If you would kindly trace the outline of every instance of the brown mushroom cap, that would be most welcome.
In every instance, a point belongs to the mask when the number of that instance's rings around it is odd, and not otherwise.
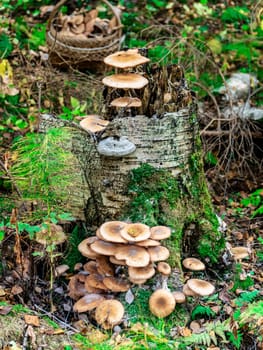
[[[82,255],[91,259],[96,259],[99,255],[92,250],[91,251],[90,244],[91,244],[98,240],[98,238],[94,236],[95,237],[89,237],[85,239],[78,245],[78,249],[79,251]]]
[[[160,318],[164,318],[172,313],[175,307],[176,303],[172,293],[165,289],[159,289],[154,292],[151,296],[149,300],[149,307],[151,312],[156,316]]]
[[[134,284],[142,285],[143,284],[148,281],[146,280],[148,279],[134,279],[130,277],[129,279],[131,283],[132,282]]]
[[[150,256],[150,260],[153,262],[167,260],[170,254],[169,250],[165,247],[161,246],[158,246],[154,247],[150,247],[148,248],[148,252]]]
[[[126,225],[127,227],[127,223],[120,221],[108,221],[101,225],[99,229],[100,236],[101,236],[103,240],[110,242],[119,243],[127,243],[127,242],[121,235],[121,230],[125,228]]]
[[[120,247],[117,249],[115,255],[116,259],[122,260],[126,260],[126,264],[129,266],[136,267],[144,267],[148,265],[150,261],[150,257],[147,251],[144,247],[140,247],[133,245],[125,245],[127,246]]]
[[[176,291],[172,292],[172,293],[175,299],[176,303],[177,305],[177,303],[180,304],[185,302],[186,300],[185,294],[183,292],[177,291]]]
[[[201,296],[207,296],[213,293],[214,293],[215,287],[209,282],[203,280],[197,279],[189,279],[187,282],[187,286],[193,291],[197,294]]]
[[[110,105],[114,107],[124,108],[125,107],[141,107],[142,103],[142,102],[139,98],[135,98],[126,96],[127,97],[123,97],[117,98],[112,101],[111,101]]]
[[[157,264],[157,268],[158,272],[159,272],[164,275],[167,276],[171,274],[171,267],[168,263],[164,262],[160,262]]]
[[[115,74],[110,76],[106,76],[102,81],[104,85],[114,88],[123,89],[140,89],[147,85],[148,84],[148,80],[139,74],[133,73],[125,73],[121,74]]]
[[[143,56],[135,50],[128,50],[126,51],[122,51],[116,52],[108,56],[104,59],[104,63],[117,68],[124,68],[122,69],[134,67],[138,65],[144,64],[150,61],[147,57]]]
[[[102,275],[107,276],[113,276],[114,274],[114,268],[109,259],[107,256],[101,256],[97,258],[96,259],[96,264],[98,272]]]
[[[199,259],[191,257],[184,259],[182,263],[184,267],[190,270],[194,271],[198,271],[205,270],[205,265]]]
[[[143,267],[128,267],[129,280],[130,278],[133,280],[139,279],[142,280],[146,280],[150,278],[155,274],[155,270],[152,264],[147,265],[149,266]]]
[[[80,313],[90,311],[96,308],[101,302],[102,301],[106,299],[102,296],[103,295],[91,293],[85,295],[81,298],[74,304],[73,309],[74,311]]]
[[[85,280],[87,276],[84,275],[79,273],[71,277],[69,282],[68,287],[69,292],[68,295],[73,299],[78,299],[86,294],[87,292],[85,288]]]
[[[49,244],[59,245],[60,244],[64,243],[66,240],[66,236],[64,232],[63,233],[63,228],[59,225],[58,225],[51,223],[46,223],[47,228],[44,228],[35,234],[35,240],[39,243],[45,246]]]
[[[103,282],[108,289],[109,290],[113,292],[127,292],[130,287],[130,285],[127,280],[122,279],[113,277],[105,277],[104,279],[103,277]]]
[[[245,258],[249,256],[248,248],[242,246],[239,246],[235,247],[231,247],[230,250],[233,255],[235,260],[240,260]]]
[[[183,292],[185,296],[198,296],[198,294],[196,293],[192,290],[191,290],[187,284],[186,283],[183,287]]]
[[[87,276],[85,282],[85,287],[88,291],[89,287],[90,287],[98,289],[107,291],[108,289],[103,282],[103,278],[105,278],[99,274],[91,274]]]
[[[151,239],[146,239],[146,240],[134,243],[135,244],[138,246],[147,247],[152,247],[161,245],[162,244],[158,241]]]
[[[119,245],[108,242],[101,240],[97,239],[99,240],[96,241],[90,245],[91,250],[98,254],[110,256],[110,255],[114,255]]]
[[[116,259],[115,256],[110,256],[109,259],[111,263],[122,266],[126,266],[127,264],[126,265],[126,260],[123,259],[123,260]]]
[[[109,123],[109,121],[101,119],[100,116],[96,115],[90,115],[80,121],[80,126],[87,131],[94,133],[103,131]]]
[[[110,329],[121,322],[122,319],[124,314],[124,309],[123,305],[117,300],[114,299],[110,300],[105,300],[100,303],[96,309],[95,314],[95,318],[98,324],[102,326],[105,329]]]
[[[127,224],[120,232],[121,235],[126,241],[131,242],[138,242],[143,241],[149,238],[151,233],[150,234],[150,230],[149,226],[146,225],[141,223],[133,223],[131,224]]]
[[[93,261],[89,261],[85,264],[83,266],[84,271],[88,272],[90,274],[97,274],[98,272],[97,265],[96,261],[92,260]]]
[[[155,226],[151,228],[151,237],[149,238],[156,240],[160,240],[165,239],[169,237],[170,237],[171,233],[171,229],[169,227],[163,226]]]

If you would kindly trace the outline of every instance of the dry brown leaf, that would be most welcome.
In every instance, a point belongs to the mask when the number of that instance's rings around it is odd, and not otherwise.
[[[196,321],[192,321],[190,324],[190,326],[189,326],[193,333],[196,334],[200,332],[200,328],[201,328],[200,324]]]
[[[18,285],[14,285],[11,290],[11,294],[16,295],[17,295],[23,292],[23,291],[22,287]]]
[[[4,305],[6,306],[0,306],[0,315],[6,315],[12,310],[12,306],[8,305]]]
[[[26,324],[31,325],[38,327],[39,327],[40,323],[39,317],[38,316],[26,314],[25,316],[24,314],[24,319],[26,323]]]
[[[93,329],[92,332],[91,330],[87,336],[87,337],[90,342],[94,344],[98,344],[101,343],[107,339],[108,339],[108,335],[104,333],[97,329]]]
[[[190,336],[192,333],[190,329],[186,327],[179,327],[179,334],[184,337]]]

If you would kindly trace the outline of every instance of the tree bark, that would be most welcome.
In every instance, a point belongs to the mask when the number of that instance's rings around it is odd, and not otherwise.
[[[224,239],[218,229],[218,221],[213,211],[204,173],[202,159],[202,152],[196,115],[196,106],[192,99],[192,94],[186,86],[182,70],[179,66],[175,65],[167,68],[155,68],[148,74],[149,84],[143,91],[132,91],[131,95],[142,98],[143,104],[137,113],[130,109],[115,110],[110,107],[110,101],[114,98],[123,94],[122,91],[106,89],[104,93],[105,99],[105,118],[111,121],[102,135],[91,135],[81,130],[73,133],[72,148],[80,163],[86,183],[85,196],[86,202],[84,210],[87,224],[99,226],[104,221],[117,219],[137,221],[143,222],[152,226],[161,224],[170,226],[172,230],[172,236],[167,243],[171,253],[171,263],[175,266],[180,267],[180,261],[183,253],[198,255],[216,262],[224,245]],[[124,136],[136,146],[136,150],[130,155],[119,157],[110,157],[99,154],[97,150],[97,145],[100,140],[110,136],[117,139]],[[56,125],[57,121],[46,118],[41,124],[41,129]],[[62,125],[68,123],[59,121]]]

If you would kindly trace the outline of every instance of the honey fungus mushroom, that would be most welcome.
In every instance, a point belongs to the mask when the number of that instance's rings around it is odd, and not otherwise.
[[[100,303],[96,309],[95,314],[95,318],[98,324],[102,326],[102,328],[107,329],[111,329],[116,325],[120,324],[124,315],[124,308],[122,304],[117,300],[113,299],[111,300],[105,300]]]
[[[99,233],[101,238],[106,241],[116,243],[127,243],[127,242],[121,235],[121,230],[127,226],[127,223],[120,221],[108,221],[101,225],[99,229]]]
[[[199,259],[191,257],[184,259],[182,263],[185,268],[194,271],[200,271],[205,270],[205,265]]]
[[[149,226],[146,225],[141,223],[130,223],[132,224],[127,224],[120,232],[121,235],[126,241],[131,242],[138,242],[143,241],[149,238],[151,234]]]
[[[136,49],[128,49],[130,50],[116,52],[108,56],[104,59],[104,63],[111,66],[118,68],[126,69],[127,68],[131,68],[139,65],[144,64],[150,61],[150,59],[146,57],[141,55]]]
[[[201,296],[207,296],[213,294],[215,290],[215,287],[210,282],[198,279],[189,279],[187,282],[187,284],[188,288],[198,295]]]
[[[149,303],[149,307],[151,312],[156,316],[160,318],[162,318],[166,317],[171,314],[174,310],[176,305],[175,299],[172,293],[169,291],[165,289],[158,289],[150,296]]]
[[[97,115],[89,115],[80,121],[80,126],[85,130],[89,132],[94,133],[101,132],[105,130],[107,125],[109,124],[109,121],[101,119],[101,117]]]
[[[119,89],[141,89],[147,85],[148,84],[148,80],[144,77],[139,74],[133,73],[124,73],[120,74],[116,74],[104,77],[102,81],[104,85],[114,88]]]

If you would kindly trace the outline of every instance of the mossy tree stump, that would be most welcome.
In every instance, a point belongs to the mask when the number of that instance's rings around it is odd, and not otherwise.
[[[117,219],[138,221],[151,225],[166,225],[172,228],[172,236],[167,244],[171,252],[171,263],[179,268],[182,251],[205,258],[209,258],[212,262],[216,261],[224,245],[224,239],[218,229],[218,221],[212,207],[205,179],[202,160],[202,150],[199,135],[195,104],[192,98],[191,92],[187,89],[181,67],[175,65],[168,67],[152,67],[151,71],[143,74],[149,79],[149,85],[143,90],[132,90],[131,96],[141,98],[143,104],[139,111],[127,108],[119,110],[110,107],[110,101],[116,97],[123,96],[123,90],[107,88],[104,94],[105,99],[104,118],[111,121],[104,132],[100,135],[90,135],[82,130],[73,139],[73,151],[79,159],[86,181],[89,194],[86,203],[86,220],[88,225],[99,225],[104,221]],[[130,155],[118,157],[110,157],[99,154],[96,147],[100,139],[111,136],[117,138],[124,136],[136,146],[136,150]]]

